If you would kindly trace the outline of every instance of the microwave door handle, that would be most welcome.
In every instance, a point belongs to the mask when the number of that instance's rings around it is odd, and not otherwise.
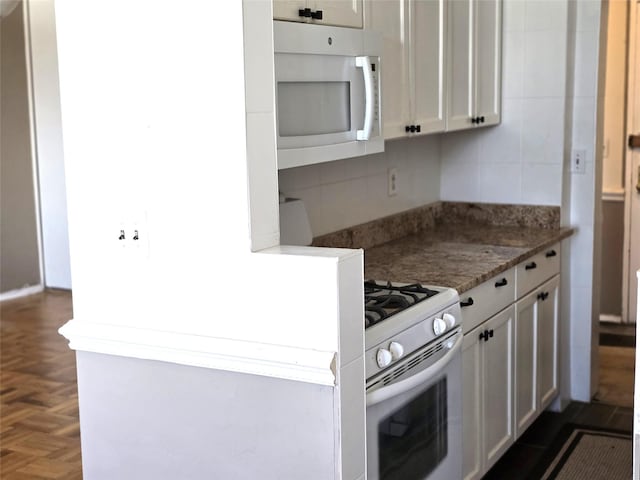
[[[365,104],[364,123],[363,130],[357,130],[356,135],[356,140],[369,140],[373,129],[374,105],[374,97],[373,74],[371,64],[370,57],[366,56],[358,56],[356,59],[356,67],[362,68],[364,81],[365,93]]]
[[[408,378],[373,391],[366,394],[366,403],[367,407],[377,404],[401,394],[407,392],[416,387],[428,381],[444,367],[461,348],[463,337],[462,333],[460,332],[457,339],[454,344],[446,354],[435,363],[416,374]]]

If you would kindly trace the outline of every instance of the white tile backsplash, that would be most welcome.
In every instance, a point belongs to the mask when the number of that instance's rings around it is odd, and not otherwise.
[[[564,148],[564,125],[565,105],[564,98],[536,98],[534,99],[524,99],[522,103],[522,109],[524,117],[523,123],[526,127],[526,133],[522,139],[522,162],[527,163],[545,163],[562,164]]]
[[[479,154],[478,159],[480,164],[487,163],[515,163],[520,164],[522,160],[522,154],[521,147],[523,127],[523,100],[519,99],[505,99],[502,103],[502,121],[500,125],[484,129],[478,131],[479,139]],[[527,120],[527,129],[530,123]]]
[[[477,162],[471,163],[455,158],[448,158],[443,156],[441,163],[441,177],[440,188],[442,201],[479,201],[478,166]]]
[[[470,163],[474,164],[478,162],[480,137],[482,131],[476,130],[469,130],[449,133],[442,136],[441,147],[441,158],[460,163]]]
[[[567,35],[566,31],[526,31],[524,35],[525,64],[524,69],[524,97],[563,97],[565,93],[566,54]]]
[[[365,177],[352,180],[341,182],[326,184],[320,186],[324,221],[330,223],[324,228],[334,228],[328,231],[338,230],[353,225],[353,218],[364,218],[365,214],[367,182]],[[313,235],[317,235],[313,225],[312,226]]]
[[[279,171],[279,190],[288,197],[301,198],[305,203],[314,237],[320,235],[412,208],[440,200],[440,135],[386,142],[384,153],[377,154]],[[398,193],[394,196],[388,196],[388,169],[393,167],[398,169]]]
[[[480,194],[480,201],[490,203],[513,203],[517,204],[521,203],[521,165],[519,164],[484,163],[479,165],[478,178]]]
[[[504,99],[517,98],[521,98],[524,93],[524,68],[525,50],[524,41],[525,35],[523,31],[513,31],[505,32],[503,36],[503,48],[502,93]]]
[[[560,205],[562,197],[562,164],[523,164],[522,169],[522,204],[545,205]]]

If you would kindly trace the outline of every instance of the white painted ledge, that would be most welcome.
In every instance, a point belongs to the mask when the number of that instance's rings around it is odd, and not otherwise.
[[[59,329],[59,333],[68,339],[70,348],[76,350],[142,359],[162,361],[191,366],[232,371],[331,386],[336,385],[336,352],[314,350],[228,339],[218,338],[97,323],[73,319]]]
[[[624,202],[625,190],[623,189],[606,189],[608,190],[603,190],[602,195],[602,200],[612,202]]]

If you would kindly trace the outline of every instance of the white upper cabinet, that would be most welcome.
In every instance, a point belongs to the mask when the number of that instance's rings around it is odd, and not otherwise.
[[[446,9],[444,0],[419,0],[413,2],[412,29],[411,59],[414,68],[413,103],[414,108],[412,112],[413,124],[420,127],[422,133],[427,133],[445,131],[445,95],[444,91],[445,73],[445,41]]]
[[[500,120],[501,102],[501,48],[502,26],[502,0],[456,0],[448,2],[447,93],[447,131],[451,131],[498,124]]]
[[[274,19],[337,26],[357,28],[363,28],[363,0],[273,0],[273,13]]]
[[[434,132],[445,131],[444,76],[445,21],[446,15],[445,0],[377,0],[366,2],[366,27],[382,34],[384,42],[382,67],[383,115],[385,137],[387,139]]]

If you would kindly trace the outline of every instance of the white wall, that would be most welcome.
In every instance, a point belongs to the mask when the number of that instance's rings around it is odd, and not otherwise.
[[[56,40],[54,4],[53,0],[27,1],[27,19],[26,24],[29,28],[34,120],[39,189],[44,275],[45,286],[50,287],[71,289],[71,284],[64,159],[63,155]]]
[[[353,351],[338,345],[348,339],[338,329],[356,325],[349,339],[357,343],[362,336],[362,255],[359,251],[320,249],[252,252],[248,170],[260,170],[272,147],[274,188],[263,201],[273,200],[273,220],[277,229],[277,192],[275,188],[275,137],[267,135],[248,150],[245,141],[256,129],[245,109],[243,12],[266,5],[267,11],[258,12],[255,21],[267,25],[258,41],[269,44],[272,19],[269,2],[225,3],[224,7],[202,0],[191,0],[174,12],[168,0],[161,9],[155,0],[139,1],[128,6],[127,16],[105,4],[79,0],[56,3],[56,11],[73,282],[74,321],[170,332],[331,352]],[[346,284],[351,294],[340,300],[339,275],[347,264],[356,277]],[[252,287],[272,285],[289,298],[274,311],[264,306],[272,304],[274,289]],[[210,18],[224,15],[226,28],[211,28]],[[272,122],[266,129],[274,131],[274,111],[259,116]],[[311,310],[307,307],[318,295],[326,299]],[[130,240],[136,223],[140,241]],[[118,240],[120,229],[126,229],[126,241]],[[220,75],[220,65],[225,65],[225,75]],[[169,25],[176,34],[167,35]]]
[[[503,79],[502,123],[498,126],[444,135],[442,142],[441,169],[441,199],[448,201],[468,201],[502,203],[560,205],[562,198],[562,169],[563,165],[565,88],[567,53],[567,1],[510,0],[503,2]]]
[[[281,170],[279,174],[279,190],[288,197],[303,199],[308,213],[313,235],[317,236],[440,200],[440,135],[431,135],[417,138],[387,141],[383,153],[304,167]],[[398,193],[394,196],[388,196],[388,172],[389,168],[396,168],[398,173]]]
[[[24,17],[23,5],[21,1],[7,16],[1,17],[0,88],[0,209],[0,293],[10,292],[25,287],[41,285],[40,256],[34,183],[29,117],[29,107],[23,21]]]
[[[573,67],[573,79],[568,83],[569,95],[568,106],[571,110],[572,121],[569,148],[585,150],[586,154],[586,173],[569,175],[570,191],[570,203],[562,207],[570,212],[569,224],[579,229],[571,239],[570,292],[571,316],[571,398],[588,402],[597,389],[599,300],[600,290],[594,280],[600,277],[600,252],[602,156],[602,119],[604,96],[604,63],[599,63],[605,52],[600,37],[602,21],[606,21],[606,11],[599,0],[581,0],[570,3],[570,38],[574,44]]]

